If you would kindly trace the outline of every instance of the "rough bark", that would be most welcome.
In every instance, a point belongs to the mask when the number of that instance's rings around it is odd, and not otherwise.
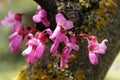
[[[76,52],[77,58],[69,63],[69,67],[64,71],[61,71],[56,68],[58,67],[54,67],[55,65],[51,68],[52,67],[48,68],[48,64],[52,61],[56,63],[51,63],[53,64],[57,63],[57,61],[57,60],[53,58],[55,57],[50,55],[49,50],[51,44],[48,45],[46,49],[47,49],[42,59],[38,60],[36,63],[31,66],[28,67],[28,75],[30,79],[31,80],[43,80],[35,77],[38,73],[38,70],[42,76],[42,74],[43,73],[44,75],[44,70],[45,70],[47,75],[51,75],[49,77],[51,78],[47,79],[42,79],[45,80],[83,80],[103,80],[106,74],[114,60],[118,53],[120,49],[120,14],[120,5],[119,7],[120,0],[115,0],[116,5],[115,8],[115,14],[109,19],[111,19],[109,23],[107,23],[106,27],[102,27],[101,30],[99,30],[94,27],[92,27],[88,25],[90,27],[86,27],[88,28],[88,32],[85,32],[83,28],[85,27],[83,26],[82,28],[81,25],[85,23],[82,22],[84,18],[87,18],[84,16],[88,16],[87,13],[82,13],[95,9],[99,8],[98,7],[95,3],[100,0],[90,0],[93,5],[91,10],[91,8],[86,9],[82,9],[79,7],[79,3],[75,2],[73,1],[75,0],[35,0],[35,1],[48,11],[48,19],[52,22],[51,27],[53,30],[55,27],[55,16],[57,12],[62,12],[66,17],[74,22],[75,28],[71,31],[78,33],[82,33],[82,29],[83,31],[83,32],[87,33],[91,32],[92,35],[96,35],[100,38],[105,38],[109,39],[108,45],[108,49],[105,55],[101,55],[99,58],[99,64],[95,66],[91,64],[90,63],[88,58],[87,43],[86,41],[79,40],[80,42],[80,51]],[[61,78],[61,77],[58,79],[58,75],[66,77],[66,79]],[[49,69],[54,69],[53,71],[49,72],[51,70]],[[40,65],[37,64],[40,62]],[[59,64],[56,64],[56,65],[57,66]],[[42,69],[43,71],[43,72],[41,71]],[[94,6],[96,7],[93,7]]]

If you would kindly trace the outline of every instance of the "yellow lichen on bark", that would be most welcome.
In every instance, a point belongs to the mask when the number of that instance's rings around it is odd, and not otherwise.
[[[97,15],[96,20],[95,18],[96,28],[100,31],[102,27],[102,26],[106,26],[110,21],[110,19],[114,13],[114,10],[115,4],[113,0],[108,0],[110,1],[105,0],[101,0],[99,3],[99,10],[98,8],[95,12],[94,10],[94,15]],[[106,14],[109,13],[109,15]]]
[[[74,80],[84,80],[85,79],[84,72],[82,70],[78,70],[77,72],[76,70],[75,77],[76,79]]]
[[[13,79],[13,80],[29,80],[27,71],[25,67],[23,67],[17,74]],[[23,79],[23,78],[24,78],[25,79]]]
[[[89,1],[81,0],[77,0],[75,1],[79,1],[79,3],[83,6],[87,8],[91,7],[91,5]]]

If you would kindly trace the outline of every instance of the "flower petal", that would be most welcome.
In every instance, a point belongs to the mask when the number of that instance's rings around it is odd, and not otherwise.
[[[104,43],[109,41],[106,39],[104,40],[99,44],[97,44],[94,48],[92,52],[96,53],[97,54],[105,54],[105,52],[107,48],[106,44]]]
[[[29,64],[33,64],[35,60],[34,53],[34,51],[33,51],[29,54],[28,58],[28,62]]]
[[[54,31],[53,33],[49,38],[54,41],[56,38],[56,37],[60,35],[61,31],[61,27],[59,26],[57,26]]]
[[[48,28],[49,29],[46,29],[47,34],[49,34],[51,36],[53,32],[52,31],[52,30]]]
[[[35,58],[41,58],[44,52],[45,46],[46,45],[39,44],[37,48],[36,47],[35,55],[34,53]]]
[[[23,39],[21,35],[20,37],[19,35],[15,37],[10,43],[9,48],[10,48],[12,52],[18,52],[19,48],[20,49],[22,42]]]
[[[41,19],[43,20],[41,21],[46,28],[48,28],[50,26],[50,22],[46,19],[48,18],[43,18],[45,19]]]
[[[51,53],[55,53],[57,50],[60,43],[56,41],[55,40],[51,47],[50,51]]]
[[[90,61],[93,65],[97,65],[98,63],[98,56],[94,53],[89,52],[89,59]]]
[[[40,5],[38,5],[37,8],[38,12],[39,11],[42,9]]]
[[[8,38],[10,41],[15,38],[18,34],[18,32],[15,32],[8,37]]]
[[[15,21],[12,28],[12,33],[14,32],[19,28],[17,27],[21,27],[21,23],[16,21]]]
[[[65,68],[67,63],[68,63],[68,60],[65,58],[66,59],[62,58],[61,58],[60,65],[61,68]]]
[[[8,13],[8,18],[12,20],[12,21],[15,20],[15,15],[16,15],[11,9]]]
[[[57,25],[62,26],[66,25],[66,21],[67,21],[64,16],[60,13],[59,12],[56,16],[56,21]]]
[[[1,21],[2,26],[6,27],[10,27],[11,26],[11,22],[10,21],[7,17]]]
[[[67,43],[67,46],[77,51],[79,50],[79,46],[73,43]]]
[[[67,21],[66,24],[67,25],[61,26],[65,29],[70,29],[74,27],[73,24],[73,22],[71,21]]]
[[[28,40],[26,44],[26,46],[30,45],[34,45],[38,46],[38,40],[35,38],[31,38],[33,39]]]
[[[56,40],[59,42],[64,42],[66,45],[69,41],[69,40],[67,36],[63,33],[61,33],[57,36]]]
[[[47,15],[47,14],[46,10],[42,9],[38,12],[38,14],[41,19],[46,17]]]
[[[27,46],[29,47],[22,52],[22,56],[29,56],[32,51],[32,46]]]
[[[36,23],[41,22],[41,19],[38,14],[37,14],[33,16],[33,21],[38,22]]]

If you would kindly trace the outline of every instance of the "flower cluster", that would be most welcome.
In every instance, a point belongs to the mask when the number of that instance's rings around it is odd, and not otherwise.
[[[90,36],[88,39],[87,37],[88,43],[89,57],[90,62],[95,65],[98,64],[98,58],[99,54],[105,54],[105,52],[107,48],[107,45],[106,47],[105,42],[109,42],[107,41],[109,40],[105,39],[99,44],[97,40],[97,37],[95,36]]]
[[[34,25],[27,25],[23,26],[22,23],[22,17],[27,15],[25,14],[16,13],[12,11],[9,11],[8,13],[8,17],[5,17],[1,22],[2,25],[7,27],[8,26],[12,26],[12,34],[8,37],[10,41],[10,45],[9,46],[10,50],[14,53],[18,52],[21,46],[24,39],[25,37],[26,43],[26,49],[22,52],[22,56],[24,56],[28,57],[28,62],[29,64],[33,64],[36,59],[40,59],[43,55],[45,51],[46,43],[46,38],[53,42],[52,46],[51,44],[50,53],[52,54],[56,53],[59,49],[61,43],[62,44],[63,44],[61,53],[60,51],[59,51],[60,53],[56,54],[56,57],[60,59],[60,66],[61,68],[65,68],[67,63],[68,63],[68,59],[71,58],[75,57],[71,52],[72,50],[77,51],[79,50],[79,46],[77,43],[77,39],[79,38],[83,38],[87,40],[88,42],[89,59],[91,63],[95,65],[98,64],[98,56],[101,54],[105,54],[107,47],[105,43],[109,41],[107,39],[103,40],[100,44],[98,43],[97,38],[96,36],[90,36],[86,34],[71,34],[67,33],[70,29],[74,28],[74,25],[72,21],[66,19],[62,13],[57,13],[55,17],[56,23],[56,27],[54,30],[54,31],[49,28],[50,26],[50,22],[47,17],[47,11],[40,6],[38,6],[37,9],[36,14],[31,17],[31,18],[34,23],[34,24],[39,23],[41,22],[45,27],[46,28],[42,31],[37,30],[36,26]],[[27,16],[29,16],[28,14]]]

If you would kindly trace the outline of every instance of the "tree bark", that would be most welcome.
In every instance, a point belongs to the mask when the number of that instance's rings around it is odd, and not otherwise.
[[[95,22],[96,18],[94,18],[94,14],[92,15],[91,12],[93,12],[97,10],[99,10],[100,6],[98,6],[100,1],[103,1],[101,0],[84,0],[90,2],[91,6],[91,7],[84,5],[81,6],[82,3],[78,2],[74,0],[34,0],[39,4],[43,7],[43,8],[47,10],[48,14],[48,19],[52,22],[50,28],[53,29],[56,27],[55,18],[56,13],[60,12],[64,14],[68,19],[73,21],[75,26],[76,27],[69,32],[78,33],[85,33],[90,35],[94,35],[98,36],[99,41],[104,40],[102,39],[106,38],[110,41],[107,44],[108,48],[106,54],[104,55],[100,55],[99,60],[99,64],[95,66],[90,63],[88,58],[87,43],[87,42],[83,40],[79,40],[78,42],[80,43],[80,51],[74,52],[76,56],[76,58],[72,60],[70,60],[68,68],[64,70],[60,70],[59,66],[59,62],[56,58],[55,60],[55,56],[51,56],[51,55],[49,52],[50,47],[51,43],[47,45],[45,53],[43,57],[34,64],[27,67],[28,75],[29,80],[103,80],[106,74],[114,60],[120,50],[120,14],[120,5],[119,7],[120,0],[114,0],[115,4],[116,3],[115,7],[113,6],[108,7],[105,9],[109,8],[108,10],[108,15],[110,15],[110,18],[108,17],[110,20],[111,21],[105,21],[105,25],[102,24],[100,28],[98,27],[96,28],[98,25],[96,21]],[[88,16],[92,16],[89,20]],[[112,3],[109,5],[113,5]],[[107,15],[107,11],[105,14]],[[103,18],[106,20],[108,19]],[[104,0],[106,1],[108,0]],[[110,8],[110,12],[109,10]],[[91,23],[92,21],[92,25]]]

